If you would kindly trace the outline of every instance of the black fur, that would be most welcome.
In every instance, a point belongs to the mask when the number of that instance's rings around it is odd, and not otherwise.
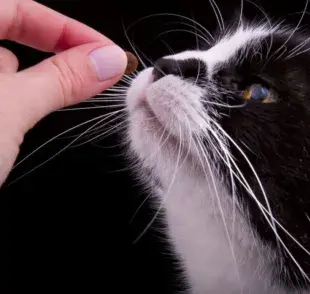
[[[278,102],[267,104],[255,101],[249,100],[244,107],[229,109],[228,116],[223,116],[221,123],[223,127],[242,149],[254,167],[265,189],[274,217],[308,250],[310,250],[309,220],[306,215],[310,213],[310,199],[309,195],[310,187],[310,153],[310,55],[305,53],[291,59],[285,60],[291,50],[300,43],[301,38],[296,34],[286,44],[286,53],[278,59],[276,53],[266,64],[266,58],[261,59],[258,55],[249,54],[237,66],[233,61],[216,74],[217,84],[230,91],[235,91],[234,102],[242,103],[240,96],[240,90],[260,80],[272,87],[278,94]],[[310,284],[303,276],[291,258],[285,251],[278,248],[275,235],[257,205],[241,184],[236,180],[238,195],[249,211],[251,223],[258,233],[262,240],[278,251],[278,258],[274,267],[275,280],[279,279],[288,287],[304,288]],[[262,204],[267,206],[257,181],[244,158],[234,146],[230,144],[233,156],[246,179]],[[277,226],[278,233],[287,247],[308,276],[310,274],[310,256]],[[273,44],[270,51],[270,57],[285,42],[288,36],[273,34]],[[270,43],[270,37],[260,43],[267,48]],[[222,165],[223,172],[228,173],[226,167]],[[225,102],[232,101],[224,98]],[[238,89],[234,89],[237,82]]]
[[[156,60],[153,73],[156,81],[169,73],[189,80],[198,79],[199,84],[209,89],[208,83],[216,84],[216,99],[220,93],[225,93],[222,97],[223,103],[233,105],[246,104],[242,107],[234,108],[224,108],[218,107],[218,111],[223,114],[220,123],[224,129],[242,149],[257,173],[265,190],[274,217],[306,250],[310,251],[310,235],[309,231],[310,201],[309,193],[310,189],[310,69],[310,53],[306,52],[293,58],[285,58],[306,38],[296,32],[291,36],[291,31],[284,33],[275,33],[267,37],[254,47],[249,46],[241,49],[231,60],[224,65],[220,65],[211,82],[206,80],[206,66],[194,59],[178,61],[167,58]],[[251,225],[262,240],[276,250],[277,256],[273,269],[275,282],[281,282],[285,287],[303,289],[310,285],[287,252],[278,244],[273,231],[256,203],[235,177],[239,199],[250,216]],[[229,144],[233,157],[259,201],[266,207],[266,201],[255,176],[243,156],[233,144]],[[272,89],[277,94],[277,102],[267,104],[253,100],[245,101],[241,96],[242,90],[255,83],[260,83]],[[280,237],[289,251],[308,276],[310,276],[310,256],[277,225],[277,230]],[[226,175],[227,183],[230,189],[230,175],[225,164],[220,163],[221,172]],[[231,30],[238,28],[238,22],[234,20]],[[212,100],[210,89],[205,99]],[[211,158],[213,150],[209,151]]]
[[[154,81],[158,80],[166,75],[172,74],[173,75],[180,76],[185,79],[190,79],[198,82],[202,80],[204,82],[207,70],[206,69],[206,65],[202,62],[196,59],[188,59],[181,61],[176,61],[172,59],[166,58],[160,58],[155,62],[154,67],[153,73],[154,77]]]
[[[136,245],[132,247],[132,242],[141,232],[151,219],[152,212],[144,204],[137,217],[134,225],[128,226],[128,221],[142,202],[133,197],[140,193],[132,182],[132,178],[125,172],[121,174],[111,172],[126,167],[120,156],[113,156],[120,153],[118,148],[110,150],[88,145],[82,148],[73,148],[62,156],[27,177],[22,181],[1,191],[1,214],[4,218],[2,236],[7,261],[2,263],[5,274],[1,284],[7,289],[1,293],[19,293],[18,286],[33,293],[42,293],[42,289],[68,289],[88,292],[100,289],[104,291],[111,286],[124,292],[147,293],[176,293],[171,285],[176,283],[174,278],[176,266],[168,255],[162,253],[167,246],[162,238],[158,243],[158,235],[152,230]],[[310,104],[303,100],[301,109],[288,106],[283,113],[280,109],[286,107],[280,103],[276,105],[249,104],[243,109],[232,109],[230,120],[223,121],[223,126],[240,145],[243,137],[254,153],[241,146],[260,174],[265,173],[261,179],[270,198],[274,199],[272,206],[275,215],[287,228],[305,247],[309,249],[308,223],[303,212],[310,210],[307,200],[309,167],[307,118],[308,112],[303,108]],[[121,25],[124,14],[126,25],[146,15],[171,11],[193,18],[208,29],[216,25],[216,20],[208,1],[157,1],[149,5],[142,5],[137,1],[118,1],[106,2],[103,11],[99,2],[86,0],[74,1],[41,1],[51,7],[90,25],[124,47],[130,48]],[[69,123],[82,122],[95,116],[94,112],[76,112],[56,113],[40,124],[25,138],[21,158],[32,151],[43,142],[64,129]],[[146,55],[154,60],[167,53],[167,48],[159,42],[155,45],[145,41],[168,29],[165,25],[176,18],[151,18],[151,25],[144,21],[140,28],[134,27],[135,41]],[[256,0],[257,5],[263,5],[269,16],[283,17],[303,9],[305,0],[286,1]],[[264,225],[261,215],[246,193],[240,189],[253,217],[252,221],[263,239],[275,246],[274,238],[268,227]],[[22,69],[40,61],[43,56],[38,52],[13,43],[9,45],[18,53]],[[165,34],[174,51],[196,47],[195,39],[191,44],[191,33]],[[21,167],[11,176],[19,176],[56,153],[54,149],[65,146],[62,141],[56,142],[38,158],[31,159],[31,164]],[[309,257],[290,241],[283,239],[308,274]],[[240,1],[216,0],[225,20],[231,15],[232,7],[239,7]],[[291,91],[299,84],[308,87],[306,80],[295,82],[308,75],[281,72],[290,82]],[[300,71],[308,68],[309,55],[305,53],[293,62]],[[275,76],[275,71],[285,67],[280,60],[263,72]],[[279,129],[283,127],[281,134],[263,108],[273,109]],[[229,66],[225,73],[227,86],[235,74]],[[119,142],[113,137],[102,146],[113,146]],[[239,165],[244,172],[248,170],[239,155]],[[262,16],[256,8],[254,13],[260,21]],[[287,46],[299,41],[295,35]],[[299,285],[303,280],[299,275],[294,284]],[[289,276],[294,277],[293,271],[298,273],[293,266]],[[257,143],[262,141],[264,148],[260,150]],[[255,179],[248,177],[249,183],[255,183]],[[286,257],[287,269],[292,266]],[[301,14],[294,14],[297,22]],[[52,196],[47,198],[47,187]],[[282,138],[286,128],[289,133]],[[246,6],[247,15],[251,5]],[[290,280],[282,275],[289,285]],[[282,99],[287,97],[283,91]],[[261,199],[258,189],[256,195]],[[244,69],[244,77],[248,72]],[[276,185],[282,189],[274,189]],[[295,148],[301,146],[306,149]]]

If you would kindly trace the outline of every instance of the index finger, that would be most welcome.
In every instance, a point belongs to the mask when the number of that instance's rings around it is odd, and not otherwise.
[[[0,39],[8,39],[44,51],[56,53],[76,46],[92,42],[101,42],[105,44],[113,43],[112,41],[98,32],[79,22],[63,15],[51,9],[31,0],[12,0],[8,1],[2,1],[0,8]]]

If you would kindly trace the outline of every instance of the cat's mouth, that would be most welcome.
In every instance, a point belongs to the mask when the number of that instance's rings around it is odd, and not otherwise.
[[[173,75],[168,75],[156,80],[152,74],[153,69],[149,68],[139,74],[133,81],[127,93],[127,107],[131,124],[132,136],[136,138],[132,140],[143,146],[147,146],[147,152],[153,150],[154,146],[160,146],[159,149],[166,148],[172,152],[181,144],[184,151],[190,149],[192,134],[199,134],[204,123],[199,114],[202,110],[201,98],[204,90],[193,84]],[[149,157],[149,154],[144,157]]]
[[[130,98],[128,102],[131,111],[135,112],[136,111],[142,111],[144,115],[143,115],[146,119],[157,127],[165,127],[165,123],[160,120],[160,114],[155,112],[152,106],[148,99],[147,91],[151,87],[153,83],[154,77],[152,73],[152,69],[148,69],[136,80],[139,81],[139,85],[134,84],[128,93],[128,95]]]
[[[141,101],[139,107],[142,108],[145,113],[146,113],[147,119],[154,121],[154,123],[160,127],[165,127],[159,119],[155,112],[152,109],[145,96],[145,98],[142,100]]]

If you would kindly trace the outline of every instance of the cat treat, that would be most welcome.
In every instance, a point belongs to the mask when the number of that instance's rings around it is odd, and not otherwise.
[[[136,56],[130,52],[126,52],[128,63],[127,62],[127,67],[125,71],[125,73],[126,75],[131,74],[137,69],[139,62],[138,64],[138,60]]]

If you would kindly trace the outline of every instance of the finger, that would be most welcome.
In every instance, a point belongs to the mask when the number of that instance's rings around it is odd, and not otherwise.
[[[91,97],[101,92],[117,82],[124,73],[127,63],[127,57],[123,50],[115,45],[102,47],[101,43],[83,45],[70,49],[50,58],[35,66],[24,71],[17,73],[15,81],[19,86],[19,90],[14,91],[22,91],[22,95],[16,94],[15,106],[18,111],[17,116],[22,117],[27,124],[25,132],[30,128],[39,120],[49,113],[57,109],[77,103],[84,99]]]
[[[98,32],[81,23],[63,15],[36,2],[25,0],[10,0],[0,4],[0,39],[9,39],[43,51],[54,52],[59,52],[76,46],[93,42],[99,42],[107,44],[111,44],[113,42]]]
[[[0,73],[12,73],[17,71],[18,69],[18,65],[19,65],[17,57],[10,51],[8,49],[1,47],[0,48]]]

